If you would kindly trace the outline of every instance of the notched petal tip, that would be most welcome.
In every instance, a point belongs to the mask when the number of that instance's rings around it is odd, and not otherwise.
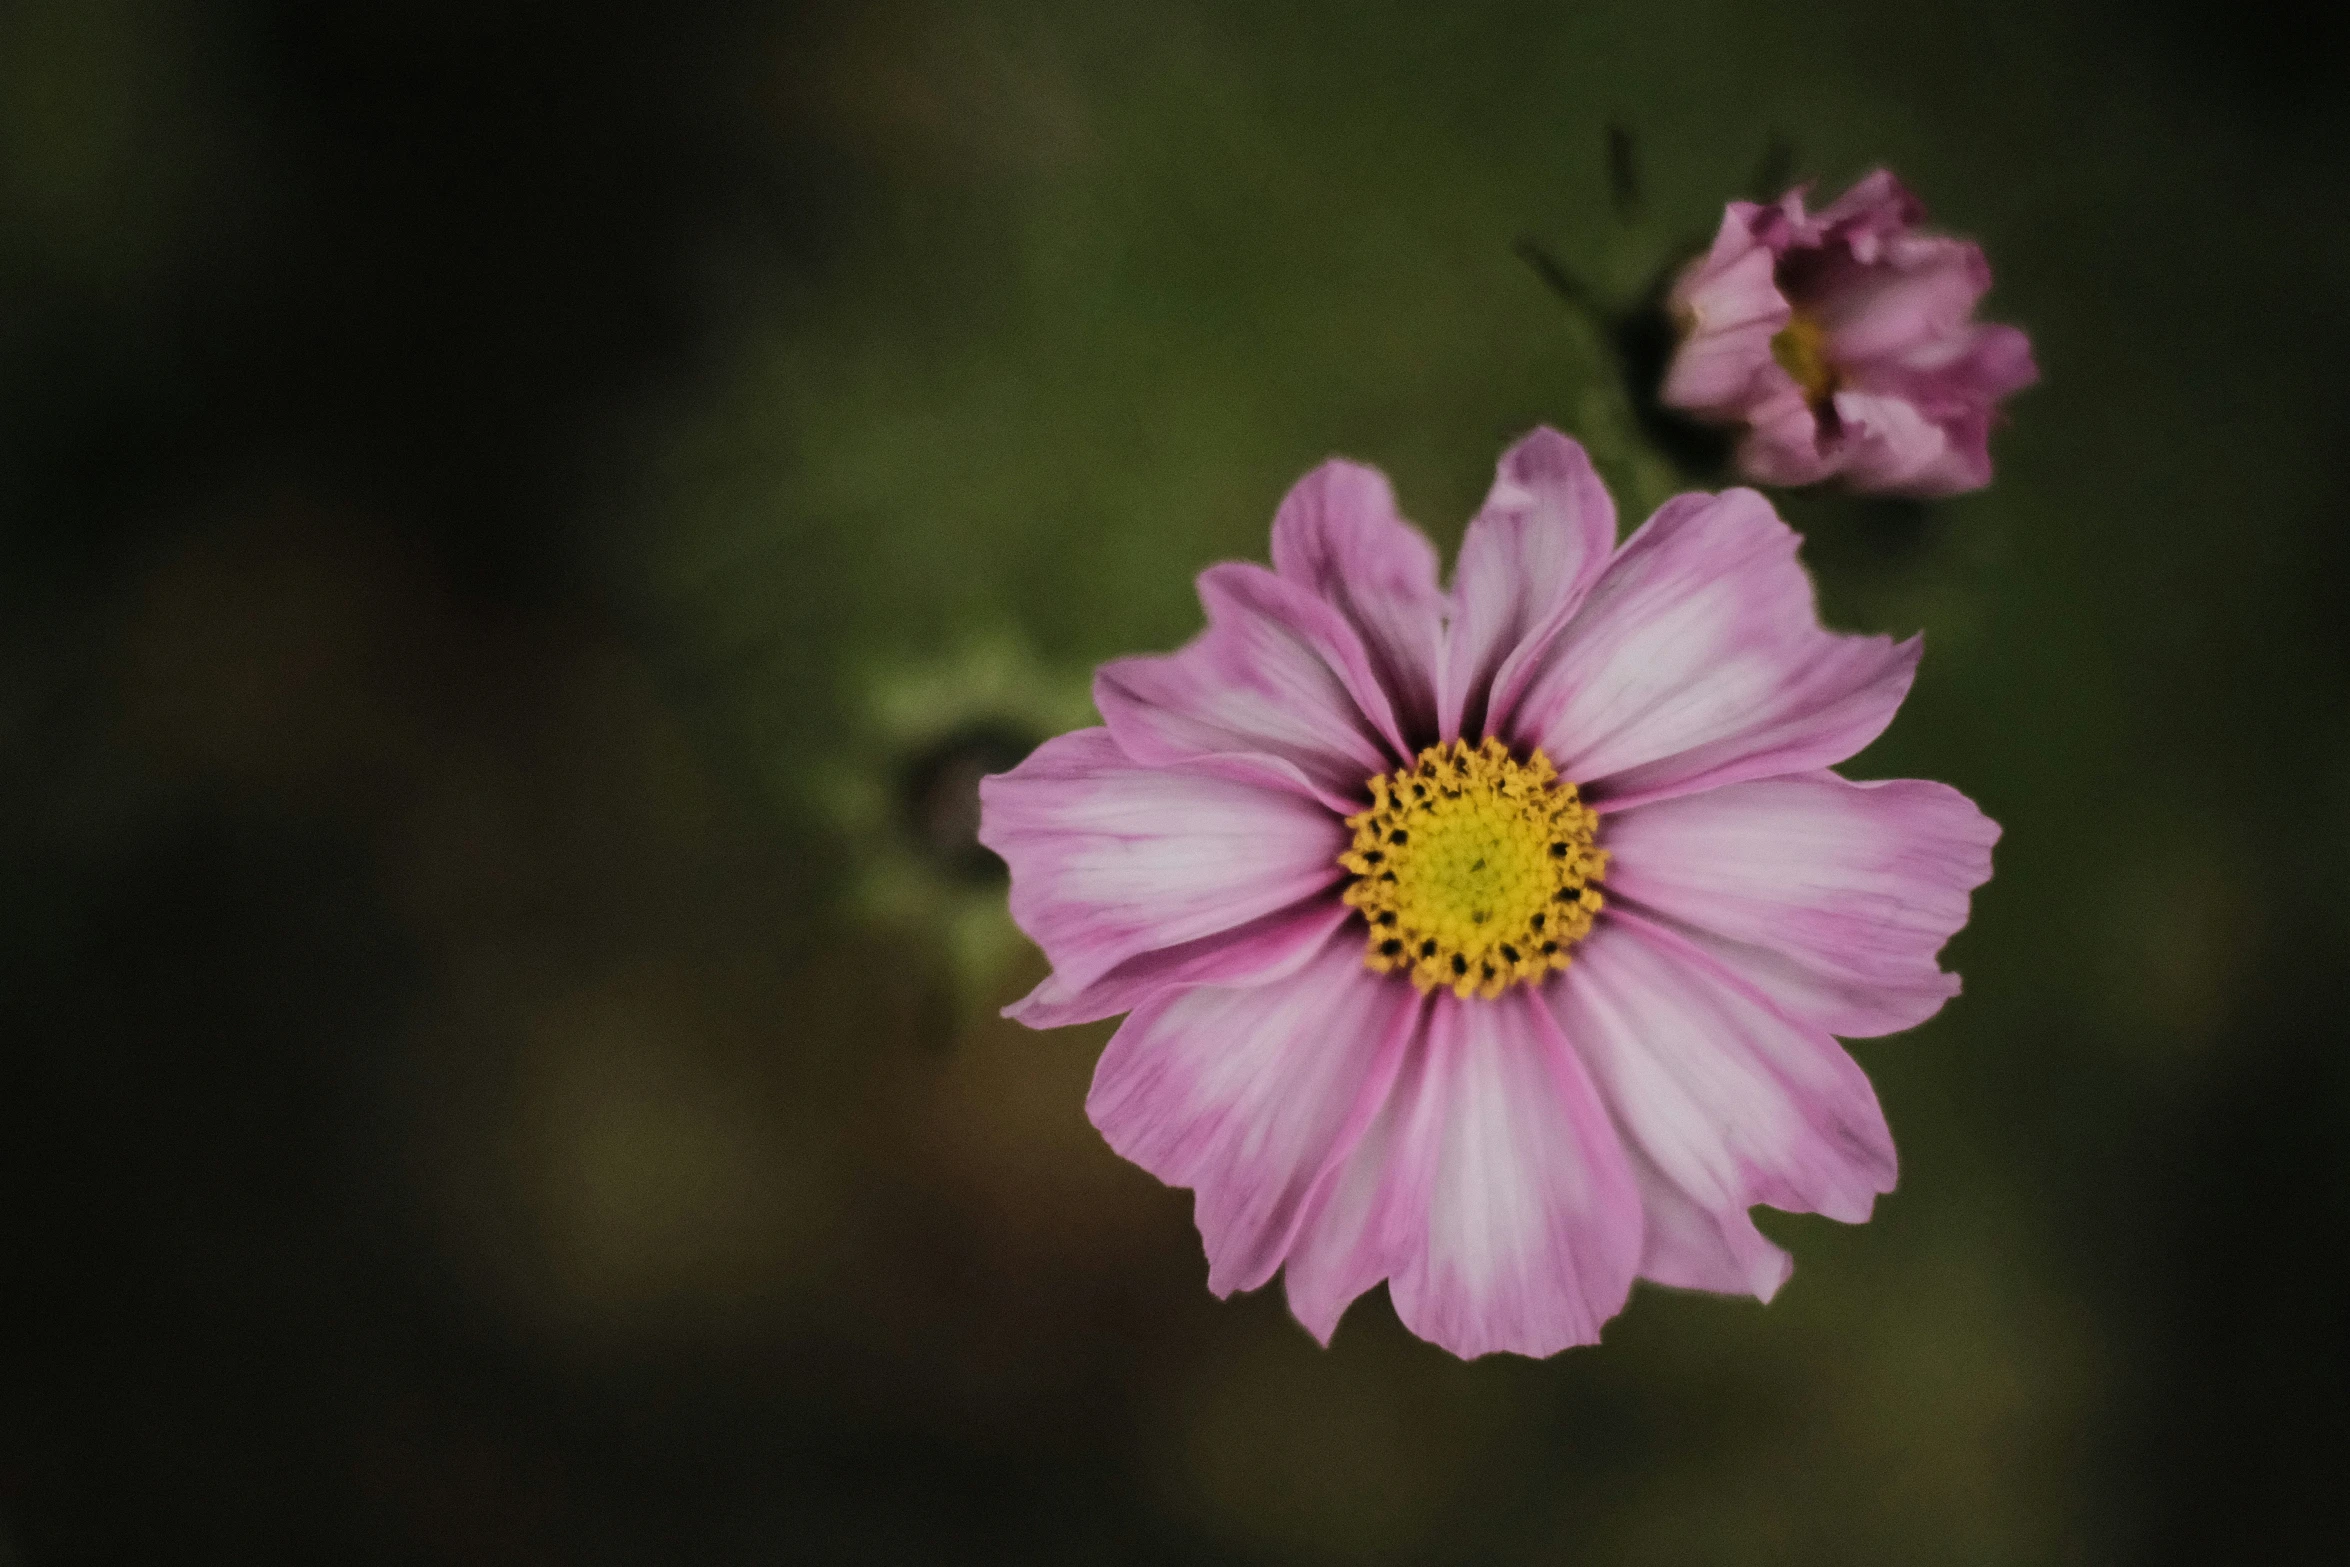
[[[1522,990],[1492,1003],[1435,998],[1422,1073],[1398,1122],[1390,1233],[1408,1238],[1396,1251],[1388,1282],[1398,1315],[1413,1332],[1465,1358],[1500,1352],[1542,1357],[1598,1340],[1603,1326],[1625,1305],[1641,1251],[1644,1218],[1621,1140],[1581,1060],[1534,994]]]
[[[1380,685],[1360,636],[1329,603],[1262,566],[1228,561],[1203,571],[1198,582],[1209,625],[1189,643],[1172,654],[1131,657],[1104,664],[1097,672],[1093,696],[1109,730],[1127,754],[1148,765],[1171,765],[1219,755],[1258,754],[1277,758],[1301,771],[1325,801],[1339,806],[1400,749],[1392,707]]]
[[[1522,672],[1570,618],[1604,570],[1616,544],[1616,514],[1613,501],[1581,443],[1543,425],[1509,447],[1497,464],[1494,484],[1463,538],[1454,591],[1458,611],[1449,631],[1439,683],[1439,740],[1506,732],[1522,683]]]
[[[1898,1164],[1890,1131],[1869,1079],[1834,1037],[1784,1015],[1764,994],[1670,930],[1622,909],[1587,945],[1572,976],[1549,992],[1563,1030],[1588,1061],[1641,1171],[1650,1227],[1649,1257],[1666,1281],[1741,1290],[1763,1244],[1746,1211],[1757,1203],[1860,1223],[1895,1182]]]

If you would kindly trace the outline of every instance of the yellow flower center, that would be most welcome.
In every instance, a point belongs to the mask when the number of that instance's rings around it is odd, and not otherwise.
[[[1522,764],[1490,737],[1474,748],[1463,742],[1427,748],[1409,767],[1367,781],[1374,804],[1346,821],[1355,837],[1338,862],[1357,877],[1344,891],[1344,901],[1362,911],[1371,926],[1366,964],[1378,973],[1408,972],[1422,993],[1447,984],[1459,998],[1496,996],[1514,982],[1534,981],[1569,964],[1569,948],[1588,934],[1603,901],[1598,887],[1608,856],[1594,846],[1598,818],[1538,749]]]
[[[1808,402],[1815,410],[1826,406],[1839,384],[1838,372],[1828,356],[1825,330],[1803,312],[1797,310],[1771,341],[1771,353],[1778,364],[1795,380]]]

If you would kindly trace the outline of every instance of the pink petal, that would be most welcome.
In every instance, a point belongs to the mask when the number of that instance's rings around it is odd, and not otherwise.
[[[1746,1280],[1758,1271],[1743,1215],[1756,1202],[1856,1223],[1869,1215],[1876,1194],[1893,1189],[1896,1169],[1893,1145],[1872,1089],[1857,1065],[1826,1032],[1792,1022],[1692,944],[1662,928],[1612,907],[1566,971],[1544,989],[1566,1036],[1589,1067],[1626,1138],[1659,1182],[1676,1192],[1664,1211],[1673,1233],[1659,1239],[1660,1281],[1690,1283],[1708,1276],[1709,1266]],[[1717,1246],[1689,1221],[1690,1208],[1714,1218]]]
[[[1170,948],[1146,952],[1124,961],[1089,984],[1073,987],[1058,973],[1049,975],[1027,997],[1004,1010],[1004,1015],[1035,1029],[1047,1029],[1094,1021],[1129,1011],[1159,992],[1192,985],[1253,986],[1288,977],[1323,948],[1354,911],[1329,894],[1281,909],[1240,926]]]
[[[1202,986],[1160,993],[1122,1024],[1098,1064],[1087,1113],[1116,1151],[1166,1182],[1196,1191],[1195,1213],[1210,1263],[1209,1286],[1219,1295],[1262,1284],[1278,1267],[1316,1184],[1341,1156],[1383,1094],[1420,1007],[1413,987],[1365,969],[1359,931],[1335,935],[1299,972],[1278,981],[1240,989]]]
[[[1999,829],[1962,794],[1940,783],[1913,780],[1855,783],[1823,770],[1684,795],[1606,817],[1603,843],[1611,852],[1607,894],[1667,918],[1791,1017],[1839,1036],[1872,1036],[1911,1027],[1931,1016],[1960,987],[1957,976],[1940,971],[1935,953],[1969,918],[1969,892],[1988,878]]]
[[[1820,626],[1808,577],[1796,559],[1797,539],[1756,492],[1732,489],[1717,496],[1693,493],[1670,500],[1621,549],[1574,619],[1547,648],[1514,725],[1518,743],[1542,747],[1560,771],[1608,810],[1736,781],[1829,765],[1850,756],[1883,730],[1907,692],[1921,644],[1831,633]]]
[[[1794,380],[1774,366],[1775,382],[1751,403],[1745,414],[1748,426],[1738,441],[1734,462],[1739,475],[1758,483],[1790,488],[1815,483],[1836,473],[1839,456],[1822,448],[1819,418]]]
[[[1120,746],[1139,763],[1172,763],[1225,753],[1259,753],[1283,759],[1302,772],[1338,811],[1356,809],[1368,776],[1391,769],[1405,752],[1389,705],[1374,676],[1360,638],[1338,611],[1305,589],[1257,566],[1229,562],[1203,571],[1198,586],[1210,625],[1175,654],[1129,658],[1102,665],[1095,678],[1094,699]]]
[[[1912,398],[1930,407],[1943,398],[1978,406],[1996,401],[2035,383],[2040,376],[2027,335],[2019,329],[2005,324],[1976,324],[1960,352],[1946,364],[1931,367],[1935,385],[1922,386],[1912,383],[1909,389]]]
[[[1988,438],[1997,402],[2039,378],[2028,338],[2020,330],[2002,325],[1972,323],[1897,359],[1880,360],[1857,368],[1837,406],[1845,410],[1844,397],[1883,399],[1907,404],[1942,433],[1940,454],[1892,466],[1876,453],[1857,447],[1840,460],[1883,488],[1890,484],[1889,469],[1899,477],[1903,493],[1929,496],[1956,493],[1988,484],[1991,474]],[[1845,416],[1856,442],[1870,439],[1871,403],[1853,404]]]
[[[1883,360],[1862,367],[1836,399],[1842,431],[1834,459],[1857,491],[1931,497],[1960,493],[1987,485],[1993,475],[1988,443],[1996,402],[2039,378],[2027,336],[2013,327],[1972,323],[1935,343],[1921,346],[1897,360]]]
[[[1400,516],[1389,481],[1377,469],[1335,459],[1320,466],[1291,489],[1274,518],[1271,558],[1279,575],[1308,589],[1336,608],[1360,635],[1372,669],[1407,738],[1434,735],[1436,724],[1434,673],[1448,603],[1438,584],[1437,552],[1425,537]]]
[[[1903,235],[1927,216],[1922,204],[1891,171],[1880,168],[1868,173],[1805,224],[1810,244],[1840,243],[1865,261],[1875,260],[1887,242]]]
[[[1348,839],[1342,823],[1309,795],[1294,770],[1270,758],[1223,757],[1201,766],[1141,766],[1129,759],[1107,731],[1097,727],[1050,739],[1012,772],[982,779],[980,840],[1010,865],[1013,920],[1046,952],[1063,987],[1080,990],[1130,958],[1234,929],[1325,890],[1344,874],[1335,861]]]
[[[1440,992],[1431,1003],[1428,1025],[1380,1115],[1364,1136],[1292,1251],[1287,1278],[1292,1310],[1325,1343],[1348,1302],[1384,1274],[1399,1316],[1413,1332],[1465,1358],[1503,1350],[1537,1357],[1598,1339],[1602,1325],[1622,1308],[1640,1255],[1643,1227],[1639,1197],[1622,1146],[1589,1077],[1534,994],[1518,989],[1492,1001],[1462,1002]]]
[[[1900,396],[1848,390],[1834,395],[1839,425],[1836,460],[1847,484],[1857,493],[1927,497],[1961,492],[1987,485],[1991,476],[1988,448],[1988,413],[1971,420],[1934,421],[1912,401]],[[1953,429],[1976,437],[1964,446],[1953,444]]]
[[[1677,282],[1668,305],[1683,325],[1683,336],[1658,393],[1664,405],[1725,421],[1744,421],[1755,401],[1780,383],[1793,390],[1793,382],[1772,358],[1771,341],[1790,319],[1791,307],[1774,282],[1776,255],[1753,231],[1753,207],[1735,202],[1727,210],[1709,254],[1689,266]]]
[[[1581,445],[1546,426],[1534,431],[1503,454],[1490,495],[1464,536],[1456,576],[1457,613],[1450,630],[1440,701],[1440,738],[1479,737],[1504,723],[1523,684],[1528,658],[1570,617],[1609,560],[1616,538],[1616,509]]]
[[[1821,272],[1815,297],[1797,299],[1826,331],[1829,357],[1848,372],[1876,360],[1897,360],[1926,352],[1967,332],[1975,306],[1991,284],[1990,268],[1978,246],[1949,236],[1910,234],[1889,240],[1877,265],[1831,264]]]
[[[1767,204],[1733,201],[1726,206],[1726,214],[1736,216],[1750,227],[1755,237],[1781,259],[1797,248],[1815,248],[1821,243],[1821,231],[1816,220],[1806,214],[1806,200],[1812,186],[1807,182],[1784,193],[1778,201]]]

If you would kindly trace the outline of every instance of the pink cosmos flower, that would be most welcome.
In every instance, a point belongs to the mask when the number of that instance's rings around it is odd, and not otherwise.
[[[1794,487],[1840,475],[1855,491],[1924,497],[1961,493],[1990,483],[1989,432],[1997,402],[2038,379],[2027,337],[2015,327],[1975,322],[1971,315],[1991,280],[1979,246],[1917,229],[1924,208],[1891,173],[1878,169],[1817,215],[1805,213],[1803,187],[1770,206],[1730,202],[1710,251],[1681,273],[1669,300],[1684,335],[1659,392],[1663,403],[1711,422],[1743,427],[1735,459],[1742,474],[1759,482]]]
[[[1114,1149],[1171,1184],[1192,1187],[1215,1293],[1258,1287],[1284,1266],[1292,1311],[1325,1344],[1352,1299],[1383,1279],[1409,1328],[1464,1357],[1502,1349],[1537,1356],[1596,1339],[1635,1279],[1770,1298],[1792,1265],[1747,1216],[1757,1202],[1858,1222],[1895,1180],[1895,1150],[1869,1082],[1833,1036],[1887,1034],[1929,1018],[1959,986],[1935,959],[1987,875],[1996,826],[1938,782],[1851,782],[1829,770],[1884,729],[1909,688],[1920,644],[1824,631],[1790,531],[1752,490],[1677,496],[1618,548],[1613,504],[1578,444],[1544,428],[1511,449],[1466,536],[1452,587],[1377,471],[1333,460],[1290,492],[1272,526],[1273,569],[1228,562],[1201,575],[1208,629],[1179,652],[1105,664],[1094,686],[1104,725],[1061,736],[982,786],[982,839],[1010,864],[1012,914],[1052,960],[1051,976],[1007,1014],[1041,1028],[1130,1013],[1100,1059],[1087,1110]]]

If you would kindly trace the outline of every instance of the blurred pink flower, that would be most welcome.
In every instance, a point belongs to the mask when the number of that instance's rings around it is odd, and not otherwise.
[[[1406,1325],[1457,1354],[1546,1354],[1595,1339],[1640,1278],[1769,1299],[1792,1265],[1749,1221],[1756,1202],[1859,1222],[1895,1180],[1894,1147],[1868,1080],[1832,1036],[1887,1034],[1929,1018],[1959,986],[1934,958],[1988,873],[1997,828],[1955,790],[1931,781],[1851,782],[1828,770],[1881,732],[1908,691],[1920,644],[1823,630],[1790,531],[1752,490],[1675,497],[1619,548],[1613,506],[1580,445],[1545,428],[1512,447],[1464,541],[1452,588],[1378,471],[1333,460],[1290,492],[1272,526],[1273,568],[1223,563],[1199,579],[1209,626],[1182,651],[1105,664],[1094,693],[1106,725],[1052,739],[1014,770],[982,781],[982,839],[1011,865],[1011,911],[1054,969],[1009,1015],[1042,1028],[1130,1013],[1099,1061],[1087,1110],[1115,1150],[1171,1184],[1192,1187],[1215,1293],[1256,1287],[1284,1265],[1291,1309],[1325,1343],[1348,1303],[1383,1278]]]
[[[1916,228],[1924,209],[1891,173],[1878,169],[1818,214],[1806,214],[1802,187],[1770,206],[1731,202],[1710,251],[1684,269],[1669,298],[1683,337],[1659,393],[1663,403],[1710,422],[1742,427],[1735,460],[1742,474],[1761,483],[1795,486],[1840,476],[1854,491],[1924,497],[1959,493],[1991,482],[1988,436],[1997,402],[2038,379],[2029,341],[2018,328],[1973,321],[1973,309],[1990,284],[1990,269],[1978,245]]]

